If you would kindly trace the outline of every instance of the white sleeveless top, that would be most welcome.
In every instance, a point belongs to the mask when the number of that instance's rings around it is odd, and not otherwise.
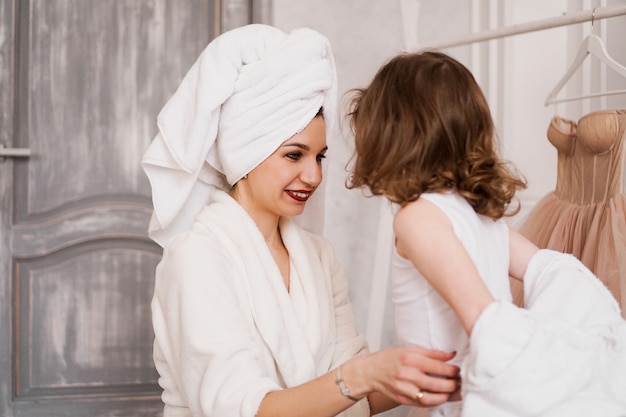
[[[460,366],[468,351],[469,341],[460,321],[446,302],[408,260],[400,257],[394,249],[392,258],[391,277],[392,300],[395,308],[395,324],[398,343],[402,345],[418,345],[422,347],[446,351],[457,351],[456,356],[450,362]],[[465,199],[456,193],[425,193],[420,196],[436,205],[449,218],[455,233],[469,254],[494,299],[512,301],[509,280],[509,246],[508,227],[503,220],[495,221],[488,217],[477,214]],[[457,415],[453,410],[443,411],[447,408],[457,408],[460,414],[460,404],[446,403],[438,409],[431,410],[431,415]]]

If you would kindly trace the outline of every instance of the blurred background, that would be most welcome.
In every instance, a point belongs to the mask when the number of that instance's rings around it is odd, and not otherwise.
[[[439,47],[469,66],[489,100],[499,135],[502,155],[513,162],[527,178],[530,186],[519,195],[523,210],[508,222],[516,228],[540,198],[554,189],[556,178],[556,151],[546,138],[546,129],[555,113],[575,120],[594,110],[626,108],[626,93],[544,106],[545,99],[566,73],[584,38],[595,32],[615,60],[626,66],[626,10],[608,18],[600,15],[625,8],[626,2],[613,0],[341,0],[0,0],[0,416],[46,417],[77,416],[159,416],[163,410],[153,364],[150,307],[155,267],[161,256],[160,248],[146,237],[151,208],[150,187],[138,161],[156,133],[156,116],[206,44],[222,31],[253,22],[268,23],[286,31],[306,25],[329,37],[335,53],[342,105],[350,88],[365,87],[378,68],[397,53],[429,47]],[[352,147],[350,134],[345,128],[342,135],[329,139],[325,234],[334,244],[348,276],[358,327],[366,334],[372,350],[395,344],[393,313],[388,294],[389,259],[393,242],[390,226],[391,208],[384,201],[344,187]],[[591,57],[574,74],[559,95],[571,97],[603,91],[626,89],[626,79]],[[407,410],[398,408],[385,416],[404,416]]]

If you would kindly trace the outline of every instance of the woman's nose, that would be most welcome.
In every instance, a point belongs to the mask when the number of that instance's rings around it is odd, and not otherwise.
[[[304,166],[300,176],[301,180],[307,184],[315,188],[319,185],[322,180],[322,165],[320,161],[316,158],[312,158],[307,160]]]

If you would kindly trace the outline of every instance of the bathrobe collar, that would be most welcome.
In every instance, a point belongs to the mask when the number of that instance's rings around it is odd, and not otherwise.
[[[328,370],[332,362],[335,333],[334,317],[330,303],[333,298],[330,282],[325,279],[329,275],[323,271],[323,264],[308,261],[317,252],[311,241],[305,237],[308,233],[289,218],[282,218],[279,226],[282,238],[289,253],[293,268],[298,272],[294,278],[299,279],[305,302],[304,323],[299,321],[279,269],[273,258],[262,234],[253,220],[235,200],[222,190],[211,195],[212,202],[201,211],[197,220],[208,226],[225,229],[236,245],[246,272],[243,278],[249,294],[254,322],[259,332],[275,359],[279,372],[287,386],[294,386],[311,380]]]

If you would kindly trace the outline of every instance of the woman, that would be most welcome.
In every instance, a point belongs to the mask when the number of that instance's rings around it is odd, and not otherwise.
[[[149,234],[165,248],[157,272],[152,308],[155,334],[154,357],[163,390],[164,416],[365,416],[378,413],[401,403],[426,406],[444,402],[457,386],[457,367],[446,363],[454,354],[412,347],[394,348],[368,354],[365,339],[356,330],[346,280],[327,240],[292,221],[319,196],[327,134],[333,132],[337,79],[329,41],[315,31],[300,28],[288,34],[267,25],[249,25],[223,34],[208,45],[159,116],[159,133],[143,158],[143,164],[152,186],[154,210]],[[319,226],[320,212],[303,213],[310,227]]]
[[[368,87],[357,91],[352,102],[350,120],[355,136],[355,160],[350,187],[365,187],[399,205],[393,224],[396,240],[396,272],[392,280],[397,333],[401,342],[418,343],[431,348],[458,351],[453,363],[462,365],[462,401],[453,401],[431,409],[431,416],[516,416],[577,416],[598,415],[620,417],[626,415],[626,324],[621,318],[618,306],[606,288],[574,256],[539,249],[503,222],[516,191],[526,184],[498,155],[493,122],[487,101],[469,70],[450,56],[434,50],[396,56],[380,69]],[[524,280],[526,311],[513,306],[508,276]]]

